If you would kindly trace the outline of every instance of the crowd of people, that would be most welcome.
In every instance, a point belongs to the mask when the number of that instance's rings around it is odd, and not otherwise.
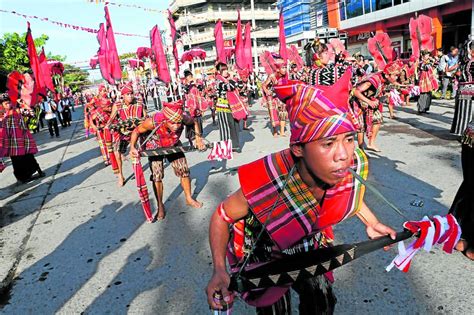
[[[194,198],[191,192],[190,171],[181,139],[183,132],[193,148],[203,151],[212,146],[214,156],[222,161],[222,169],[226,168],[227,159],[241,152],[240,132],[252,132],[247,123],[253,106],[258,98],[268,113],[270,133],[275,137],[289,138],[289,148],[240,167],[238,173],[241,187],[217,206],[210,223],[210,242],[213,259],[214,271],[207,287],[208,303],[217,310],[231,303],[233,295],[228,291],[230,277],[226,267],[226,256],[233,272],[247,266],[257,265],[285,253],[300,252],[308,248],[328,247],[334,238],[332,226],[351,216],[356,216],[365,224],[369,239],[384,236],[395,238],[395,230],[381,223],[364,202],[362,184],[348,169],[352,169],[362,178],[367,178],[367,151],[381,152],[376,140],[383,123],[383,109],[388,108],[390,118],[396,119],[395,107],[409,105],[409,100],[417,100],[417,113],[421,115],[429,112],[433,96],[441,89],[441,97],[449,98],[448,87],[452,87],[451,97],[455,97],[455,113],[451,131],[462,139],[464,181],[456,197],[451,211],[459,221],[463,231],[462,239],[455,246],[474,260],[474,205],[472,196],[473,180],[473,143],[472,98],[474,94],[474,49],[469,45],[459,54],[458,48],[452,48],[447,56],[421,48],[418,56],[402,59],[374,53],[372,62],[358,54],[352,55],[337,46],[315,40],[308,48],[312,63],[306,66],[298,54],[285,57],[267,51],[261,58],[267,74],[261,81],[247,69],[238,69],[233,65],[218,61],[213,70],[197,79],[190,70],[185,70],[180,84],[166,86],[150,73],[145,82],[124,82],[116,86],[99,85],[96,95],[38,93],[37,106],[30,106],[8,94],[2,94],[0,158],[10,156],[17,180],[29,181],[35,172],[40,176],[45,176],[34,157],[38,150],[29,130],[37,132],[45,119],[51,137],[59,137],[58,119],[63,128],[71,126],[71,113],[77,104],[84,104],[84,126],[87,134],[96,136],[104,163],[117,175],[118,186],[124,186],[123,160],[128,151],[135,169],[142,154],[148,152],[152,186],[157,202],[156,214],[145,213],[150,222],[164,220],[166,215],[163,200],[164,160],[168,162],[180,181],[188,206],[202,208],[202,203]],[[293,282],[292,286],[300,296],[301,313],[333,312],[336,300],[331,287],[332,275],[328,273]],[[274,286],[268,289],[251,290],[241,295],[246,302],[257,307],[260,314],[283,314],[290,309],[289,286]],[[204,135],[204,113],[211,112],[212,123],[218,125],[219,141],[209,144]],[[148,197],[143,192],[147,184],[137,177],[137,183],[142,201]],[[147,106],[149,96],[153,100],[154,112],[150,115]],[[169,154],[158,150],[172,149]]]

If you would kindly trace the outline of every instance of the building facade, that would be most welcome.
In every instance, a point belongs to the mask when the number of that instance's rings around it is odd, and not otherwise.
[[[409,32],[409,20],[417,14],[423,14],[429,16],[433,19],[433,23],[436,48],[442,48],[447,51],[450,46],[458,46],[468,39],[471,32],[472,0],[352,0],[327,0],[328,16],[329,25],[348,32],[348,49],[350,53],[360,52],[368,57],[367,39],[377,32],[387,32],[391,37],[395,50],[402,55],[409,55],[411,51],[411,42]]]
[[[173,0],[170,4],[170,10],[175,18],[175,22],[177,30],[181,35],[181,41],[183,45],[183,50],[187,50],[191,48],[203,48],[206,52],[207,56],[204,62],[205,66],[209,67],[213,66],[216,59],[216,54],[214,32],[215,24],[218,19],[222,19],[224,37],[226,46],[233,46],[236,33],[237,11],[240,10],[242,26],[247,22],[255,18],[255,29],[252,30],[252,38],[256,37],[258,46],[257,55],[266,50],[275,51],[278,47],[278,23],[279,13],[276,4],[276,0],[245,0],[241,1],[225,0]],[[254,9],[252,12],[251,2],[254,2]]]

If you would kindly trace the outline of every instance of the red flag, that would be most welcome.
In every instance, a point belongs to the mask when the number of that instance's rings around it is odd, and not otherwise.
[[[28,55],[30,63],[30,66],[33,72],[35,81],[35,91],[38,93],[46,93],[46,83],[44,82],[44,78],[42,74],[42,70],[41,67],[36,50],[35,44],[32,36],[29,22],[27,22],[27,33],[26,38]],[[36,97],[33,97],[33,101],[35,101]]]
[[[216,24],[215,27],[214,33],[216,45],[216,49],[217,61],[224,63],[226,63],[225,51],[224,46],[224,42],[222,24],[221,20],[219,19]]]
[[[282,58],[286,61],[287,61],[288,56],[287,52],[286,41],[284,25],[284,19],[282,10],[280,11],[279,22],[279,53]]]
[[[174,60],[175,66],[175,72],[178,77],[179,71],[179,66],[178,53],[176,45],[176,33],[177,33],[174,19],[169,9],[168,12],[168,20],[170,24],[171,35],[172,41],[172,47]]]
[[[237,26],[235,44],[235,59],[236,65],[238,69],[242,69],[246,68],[245,58],[244,53],[244,44],[242,38],[242,28],[241,24],[240,11],[238,11],[238,15]]]
[[[50,67],[44,51],[43,47],[39,57],[39,61],[43,78],[43,80],[47,88],[54,92],[55,88],[52,80]]]
[[[246,68],[248,68],[250,72],[253,72],[252,50],[251,25],[249,21],[245,26],[244,50],[244,58],[246,66]]]
[[[99,44],[99,49],[97,53],[98,60],[100,68],[101,73],[104,80],[111,84],[115,83],[111,76],[110,77],[109,66],[107,56],[107,40],[106,36],[105,27],[103,23],[101,23],[99,29],[99,33],[98,31],[97,37]]]
[[[103,8],[105,9],[106,29],[107,49],[106,53],[107,55],[107,59],[109,66],[110,76],[114,79],[119,81],[122,77],[122,72],[119,58],[115,41],[114,36],[111,20],[109,14],[108,7],[106,6]]]
[[[155,57],[155,62],[157,65],[158,75],[161,81],[165,82],[166,84],[170,82],[171,79],[167,63],[167,59],[164,51],[160,32],[157,25],[154,26],[150,33],[151,47]]]

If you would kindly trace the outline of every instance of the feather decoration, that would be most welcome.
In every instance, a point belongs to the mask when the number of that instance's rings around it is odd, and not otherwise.
[[[273,54],[268,51],[264,51],[259,57],[260,62],[263,67],[265,68],[265,73],[266,71],[267,75],[271,75],[276,69],[275,63],[274,59],[272,55]]]
[[[379,69],[383,70],[388,63],[392,61],[393,57],[393,50],[391,44],[391,39],[387,33],[377,33],[376,35],[368,40],[368,47],[369,51],[373,57],[379,68]]]
[[[25,75],[24,73],[24,79],[21,91],[20,90],[21,99],[29,106],[33,105],[32,104],[32,95],[35,87],[33,78],[30,74],[26,73]]]
[[[290,62],[296,65],[298,71],[299,71],[303,68],[304,62],[303,64],[303,60],[299,54],[297,49],[295,45],[291,45],[287,50],[288,56],[288,60],[289,58]]]
[[[21,90],[25,80],[24,76],[19,72],[17,71],[13,71],[8,75],[7,84],[8,94],[10,98],[11,104],[16,105],[19,98],[20,100],[21,97]]]
[[[416,18],[411,18],[409,24],[410,36],[412,43],[412,49],[413,53],[418,59],[420,56],[420,51],[423,50],[433,51],[434,49],[433,29],[432,18],[425,15],[420,15]]]

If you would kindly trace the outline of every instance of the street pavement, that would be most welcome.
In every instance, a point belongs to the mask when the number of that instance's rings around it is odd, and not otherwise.
[[[124,187],[118,188],[112,169],[104,167],[96,140],[85,137],[80,108],[73,114],[73,126],[61,130],[61,138],[50,138],[47,130],[35,135],[40,151],[36,156],[47,176],[23,185],[16,184],[10,165],[0,176],[0,289],[0,314],[209,314],[204,290],[212,270],[207,234],[209,219],[219,202],[239,187],[236,172],[212,173],[210,168],[218,163],[207,161],[207,153],[192,152],[187,155],[191,173],[194,196],[205,203],[202,209],[187,208],[179,182],[170,167],[166,167],[164,199],[168,215],[164,221],[151,224],[145,221],[132,175],[130,160],[125,161],[124,174],[128,181]],[[425,215],[446,214],[462,179],[459,142],[448,132],[453,114],[453,101],[440,101],[435,104],[429,114],[418,116],[414,106],[397,109],[398,120],[386,119],[377,142],[383,153],[370,153],[370,182],[411,219],[418,220]],[[472,297],[474,264],[458,252],[448,256],[437,247],[429,252],[420,252],[415,258],[408,273],[397,271],[385,272],[385,268],[396,254],[396,250],[374,252],[336,270],[334,289],[338,299],[336,314],[366,313],[371,314],[472,314]],[[255,103],[250,121],[253,132],[241,132],[243,151],[227,163],[229,168],[241,165],[288,146],[289,138],[274,138],[267,127],[269,122],[262,107]],[[367,240],[362,223],[356,219],[350,219],[335,227],[337,243],[350,243]],[[404,220],[371,192],[366,193],[366,202],[383,222],[400,230]],[[205,122],[206,139],[217,141],[220,133],[208,118]],[[234,314],[254,313],[242,301],[236,301]],[[423,207],[411,206],[412,201],[424,201]],[[293,306],[297,314],[298,297],[294,295]],[[150,176],[144,159],[145,177]]]

